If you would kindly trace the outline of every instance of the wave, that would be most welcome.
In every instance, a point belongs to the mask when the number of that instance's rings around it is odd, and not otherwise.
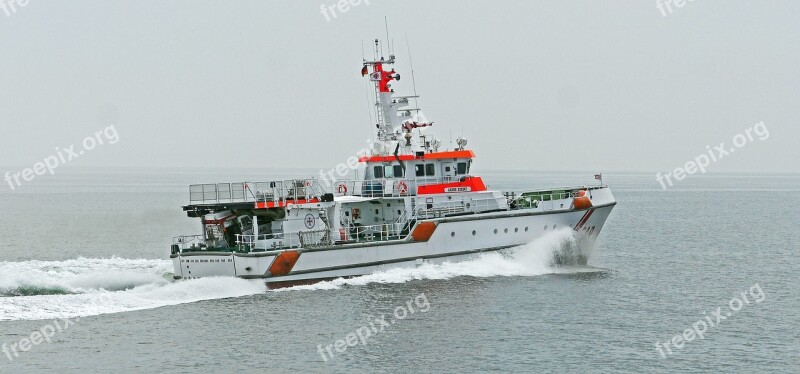
[[[66,261],[46,261],[0,262],[0,295],[5,296],[0,298],[0,321],[15,320],[32,320],[82,317],[103,314],[140,310],[205,300],[244,296],[265,292],[266,288],[262,282],[231,278],[206,278],[176,282],[170,281],[172,265],[169,260],[123,259],[119,258],[103,259],[80,258]]]
[[[159,260],[131,259],[112,258],[108,259],[96,259],[78,258],[64,261],[44,261],[0,262],[0,296],[22,296],[45,295],[77,294],[100,290],[111,291],[124,290],[151,283],[166,283],[164,276],[172,270],[171,261]]]
[[[483,277],[510,276],[533,276],[549,274],[576,273],[606,271],[602,269],[578,264],[578,253],[591,255],[594,251],[594,244],[591,240],[579,239],[571,228],[553,231],[534,241],[524,245],[503,251],[480,254],[469,260],[457,262],[446,262],[439,264],[424,264],[415,268],[397,268],[352,278],[339,278],[309,285],[302,285],[279,289],[275,291],[310,290],[325,290],[338,289],[344,286],[361,286],[372,283],[403,283],[415,280],[429,279],[438,280],[462,276]]]
[[[0,321],[71,318],[149,309],[199,301],[252,295],[266,292],[266,286],[262,280],[247,280],[231,277],[214,277],[177,281],[172,281],[172,262],[168,260],[130,259],[115,258],[105,259],[78,258],[64,261],[44,261],[0,262]],[[534,276],[548,274],[605,271],[601,269],[575,265],[576,253],[587,253],[586,245],[594,246],[577,239],[572,230],[566,229],[552,232],[531,243],[501,252],[484,253],[466,261],[424,265],[414,268],[397,268],[352,278],[343,278],[318,283],[275,290],[279,292],[290,290],[323,290],[338,289],[344,286],[360,286],[372,283],[401,283],[425,279],[448,279],[461,276],[484,277],[507,276]]]

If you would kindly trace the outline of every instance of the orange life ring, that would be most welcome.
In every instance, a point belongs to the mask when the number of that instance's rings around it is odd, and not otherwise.
[[[403,181],[400,181],[397,185],[397,189],[399,193],[404,194],[408,192],[408,188],[407,184]]]
[[[348,190],[346,185],[344,184],[339,184],[338,187],[338,192],[342,194],[346,194]]]

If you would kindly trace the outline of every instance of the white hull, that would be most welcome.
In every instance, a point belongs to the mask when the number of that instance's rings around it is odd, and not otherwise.
[[[578,235],[594,238],[599,234],[615,203],[609,189],[596,190],[593,199],[594,207],[575,211],[566,209],[534,212],[523,210],[508,211],[451,217],[430,220],[437,223],[436,229],[427,241],[414,241],[410,236],[405,240],[345,245],[295,250],[299,256],[290,266],[285,275],[272,276],[276,260],[284,251],[274,251],[249,253],[205,252],[177,253],[172,256],[176,279],[188,279],[212,276],[233,276],[250,279],[262,279],[271,286],[287,285],[318,280],[364,275],[392,268],[413,267],[426,263],[454,262],[469,259],[482,252],[499,250],[529,243],[555,230],[578,227]],[[578,262],[585,262],[589,253],[577,253]]]

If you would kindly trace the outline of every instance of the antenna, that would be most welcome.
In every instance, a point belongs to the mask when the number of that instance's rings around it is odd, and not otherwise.
[[[386,37],[387,37],[386,41],[388,45],[387,48],[388,52],[390,55],[392,54],[391,49],[391,45],[389,36],[388,25],[388,18],[389,17],[385,16],[385,21]]]
[[[410,68],[411,68],[412,82],[413,90],[415,98],[414,97],[415,105],[418,109],[419,108],[418,97],[415,82],[415,77],[413,65],[413,61],[411,56],[410,47],[408,40],[408,38],[407,33],[405,34],[407,45],[407,49],[409,58]]]
[[[372,111],[375,108],[370,108],[372,105],[370,98],[370,92],[369,88],[370,84],[369,81],[365,81],[365,86],[367,109],[368,114],[370,123],[370,128],[373,129],[375,124],[373,120]]]

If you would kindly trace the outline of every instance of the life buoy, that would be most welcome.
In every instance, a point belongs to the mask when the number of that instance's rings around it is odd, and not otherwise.
[[[408,192],[408,187],[406,183],[407,182],[401,181],[397,183],[397,189],[399,193],[404,194]]]
[[[338,192],[342,194],[346,194],[348,190],[346,185],[344,184],[339,184],[338,187]]]

